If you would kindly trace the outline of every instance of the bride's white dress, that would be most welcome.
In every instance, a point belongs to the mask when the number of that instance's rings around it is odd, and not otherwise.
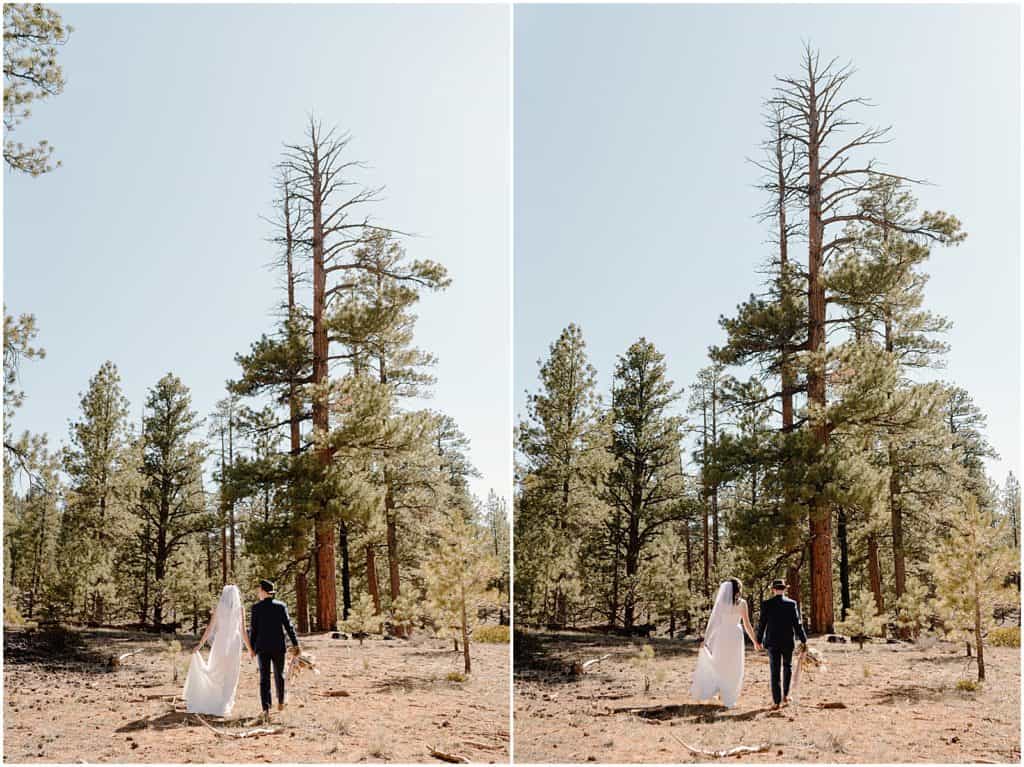
[[[234,706],[237,685],[240,674],[242,648],[241,623],[241,599],[237,586],[225,586],[212,620],[213,636],[208,660],[198,652],[193,652],[183,694],[188,712],[220,716],[228,716]]]
[[[744,674],[744,641],[741,620],[746,606],[744,601],[732,602],[732,585],[727,581],[720,586],[704,638],[704,644],[700,649],[691,687],[691,696],[698,701],[708,701],[718,694],[725,706],[731,708],[736,705],[742,686]]]

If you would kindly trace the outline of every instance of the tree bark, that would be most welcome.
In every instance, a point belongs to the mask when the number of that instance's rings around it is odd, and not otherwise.
[[[348,536],[347,523],[342,519],[339,524],[339,548],[341,557],[342,601],[343,620],[348,620],[351,610],[352,605],[351,594],[351,572],[349,542]]]
[[[808,101],[807,190],[808,212],[808,336],[810,351],[819,357],[810,364],[807,378],[808,402],[816,410],[811,431],[818,461],[823,460],[828,444],[828,432],[826,420],[826,386],[824,356],[826,352],[825,322],[826,318],[825,287],[823,277],[823,251],[822,184],[819,153],[821,142],[815,80],[810,77]],[[831,513],[820,489],[811,499],[809,512],[810,542],[810,624],[812,632],[825,633],[834,631],[834,611],[831,569],[832,564]]]
[[[308,633],[310,629],[309,624],[308,583],[307,573],[305,569],[297,569],[295,577],[295,586],[297,618],[298,629],[299,633]]]
[[[883,614],[885,610],[879,557],[877,536],[873,533],[867,537],[868,557],[868,566],[870,586],[873,594],[876,606],[876,614]]]
[[[841,619],[845,621],[851,605],[850,588],[849,555],[847,528],[847,518],[845,510],[841,508],[838,511],[837,535],[840,551],[839,571],[841,595]]]
[[[978,673],[978,681],[985,681],[985,672],[984,655],[982,633],[981,601],[978,597],[978,591],[976,587],[975,593],[974,628]]]
[[[465,586],[460,579],[461,622],[461,630],[463,645],[464,669],[466,674],[471,673],[471,661],[469,640]]]
[[[365,548],[368,589],[374,604],[374,612],[379,615],[381,612],[381,604],[375,557],[375,552],[372,544],[367,544]]]
[[[325,387],[328,379],[328,338],[325,318],[326,286],[323,215],[323,193],[321,176],[318,133],[312,130],[312,169],[311,190],[313,285],[313,387]],[[337,607],[335,545],[334,529],[325,498],[319,501],[320,507],[315,514],[315,549],[317,564],[317,623],[322,631],[337,629]],[[326,441],[329,430],[329,411],[326,392],[321,390],[312,398],[312,426],[324,443],[317,449],[317,458],[325,476],[331,461],[330,448]]]
[[[787,569],[786,581],[790,598],[794,600],[801,609],[803,605],[801,583],[801,577],[799,565],[790,565]]]

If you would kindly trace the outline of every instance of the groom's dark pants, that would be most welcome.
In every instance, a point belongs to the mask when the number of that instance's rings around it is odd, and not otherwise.
[[[772,699],[775,704],[781,704],[783,696],[788,696],[792,672],[792,661],[793,647],[786,648],[768,647],[767,651],[769,655]],[[780,670],[782,678],[780,686]]]
[[[271,666],[273,670],[278,703],[283,703],[285,695],[284,667],[285,661],[285,650],[277,652],[257,652],[259,671],[260,695],[263,710],[268,711],[271,707],[271,689],[270,684]]]

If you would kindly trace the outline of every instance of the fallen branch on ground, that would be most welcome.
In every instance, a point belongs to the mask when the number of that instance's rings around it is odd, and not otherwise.
[[[124,660],[132,656],[143,652],[146,648],[140,648],[129,652],[118,655],[116,660],[117,664],[123,663]]]
[[[450,763],[468,763],[469,760],[460,756],[446,753],[437,750],[428,744],[427,749],[429,754],[438,759]]]
[[[673,734],[669,733],[674,739],[694,754],[716,758],[722,758],[751,753],[758,753],[766,751],[771,747],[769,743],[762,743],[756,746],[740,746],[728,749],[714,751],[696,748],[686,743]]]
[[[586,673],[588,669],[592,666],[597,664],[610,657],[612,657],[610,653],[594,659],[584,662],[581,666],[581,673]]]
[[[237,738],[258,737],[264,735],[280,734],[283,731],[279,728],[267,727],[256,728],[235,733],[215,728],[207,722],[199,715],[195,715],[200,722],[218,736],[223,737]]]
[[[504,750],[505,747],[501,745],[488,745],[471,741],[465,740],[461,742],[465,745],[483,750],[490,750],[499,751]]]
[[[329,690],[325,691],[319,691],[314,694],[324,697],[350,697],[350,692],[343,690]]]

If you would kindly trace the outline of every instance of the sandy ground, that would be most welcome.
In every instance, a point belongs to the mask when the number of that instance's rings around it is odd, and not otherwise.
[[[453,653],[451,642],[422,637],[396,641],[331,639],[328,634],[302,637],[304,648],[317,659],[322,674],[302,673],[289,688],[287,710],[273,715],[271,725],[280,732],[258,737],[239,738],[215,734],[194,716],[185,713],[180,696],[194,639],[180,636],[180,651],[168,651],[166,641],[141,633],[95,630],[82,632],[68,644],[8,629],[4,638],[4,762],[111,762],[242,763],[329,762],[437,762],[427,752],[427,746],[479,762],[507,762],[509,741],[508,680],[509,654],[507,645],[473,645],[474,674],[465,682],[448,681],[447,674],[462,670],[462,655]],[[230,719],[207,718],[218,730],[237,733],[259,726],[255,718],[260,712],[256,663],[244,659],[235,708]],[[117,668],[109,668],[108,657],[144,647]],[[322,693],[339,691],[348,696],[328,697]],[[173,681],[173,666],[178,668],[178,682]]]
[[[1020,762],[1020,650],[1007,648],[986,648],[987,684],[975,693],[955,689],[958,679],[976,679],[976,667],[966,665],[963,647],[939,642],[927,649],[910,645],[835,645],[812,638],[811,645],[823,654],[827,668],[815,670],[800,683],[798,704],[772,713],[767,656],[747,649],[745,685],[738,706],[730,711],[717,704],[694,704],[688,693],[697,650],[695,643],[656,639],[650,642],[656,654],[646,665],[636,659],[644,640],[569,632],[529,635],[534,641],[517,644],[515,695],[515,762],[687,762],[716,760],[691,754],[681,743],[711,751],[745,745],[772,744],[769,751],[719,761],[889,763]],[[563,672],[575,661],[583,661],[612,654],[579,677]],[[644,675],[652,681],[649,693],[644,693]],[[840,704],[846,708],[821,708],[822,704]]]

